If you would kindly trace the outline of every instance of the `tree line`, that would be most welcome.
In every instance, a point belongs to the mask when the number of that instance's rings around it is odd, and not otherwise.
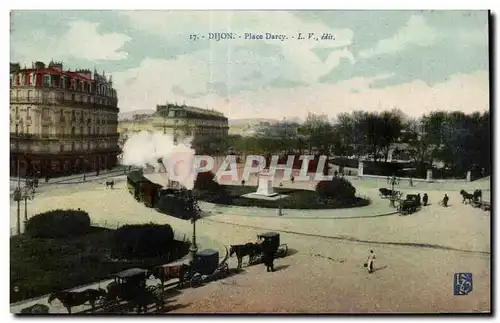
[[[369,156],[375,163],[387,161],[391,151],[400,144],[404,144],[407,158],[412,161],[415,167],[423,169],[436,162],[441,162],[442,168],[462,174],[470,170],[476,170],[484,174],[491,174],[491,135],[489,111],[468,114],[458,111],[434,111],[417,118],[408,117],[401,110],[395,109],[381,112],[357,111],[350,113],[340,113],[331,121],[328,116],[310,113],[303,123],[282,121],[277,123],[260,123],[252,136],[231,135],[225,140],[218,140],[216,146],[218,152],[225,151],[241,154],[255,154],[304,152],[357,158]],[[207,145],[199,145],[197,150],[202,150]],[[400,149],[396,148],[393,154],[398,154]],[[213,153],[205,149],[203,153]]]

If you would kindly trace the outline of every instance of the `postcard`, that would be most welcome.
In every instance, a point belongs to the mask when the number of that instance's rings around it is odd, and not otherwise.
[[[491,147],[489,39],[490,11],[355,11],[328,10],[306,11],[176,11],[18,11],[11,11],[10,83],[10,311],[16,314],[235,314],[368,314],[491,313]]]

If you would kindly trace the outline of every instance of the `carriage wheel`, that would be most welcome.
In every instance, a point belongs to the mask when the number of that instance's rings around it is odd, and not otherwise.
[[[157,286],[151,285],[149,286],[147,286],[145,290],[148,292],[153,292],[157,290]]]
[[[224,263],[221,268],[221,271],[225,273],[226,275],[229,274],[229,265],[226,263]]]
[[[191,279],[190,282],[191,287],[197,287],[201,285],[202,281],[202,275],[199,273],[195,273]]]

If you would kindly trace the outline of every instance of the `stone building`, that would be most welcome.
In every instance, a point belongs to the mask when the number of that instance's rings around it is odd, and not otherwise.
[[[117,92],[113,87],[112,78],[87,70],[63,70],[63,63],[51,62],[47,66],[42,62],[36,62],[29,68],[21,68],[19,64],[10,64],[10,166],[11,176],[25,176],[36,175],[49,177],[94,171],[114,167],[117,163],[117,156],[120,152],[117,144],[118,138],[117,128],[118,122]]]
[[[156,110],[151,116],[143,115],[134,117],[133,120],[124,121],[119,123],[119,132],[123,143],[130,135],[144,130],[149,131],[156,131],[172,135],[175,140],[181,140],[187,137],[193,137],[193,142],[207,141],[209,146],[211,144],[215,145],[222,140],[227,138],[229,129],[228,120],[222,113],[214,110],[204,109],[182,105],[172,104],[156,105]]]

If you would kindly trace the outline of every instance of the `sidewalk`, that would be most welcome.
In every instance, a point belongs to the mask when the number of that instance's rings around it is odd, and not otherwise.
[[[39,185],[48,185],[60,183],[65,182],[76,179],[83,179],[84,174],[83,173],[77,174],[49,179],[49,182],[45,182],[44,178],[39,180]],[[126,173],[128,170],[128,166],[118,166],[114,168],[109,170],[101,170],[99,176],[96,176],[96,171],[89,172],[85,173],[86,177],[90,179],[91,178],[95,178],[100,177],[111,174],[118,173]],[[10,183],[18,183],[18,178],[16,177],[10,177]],[[25,182],[25,178],[20,178],[20,182],[23,183]],[[132,167],[133,170],[137,169],[137,167]]]

